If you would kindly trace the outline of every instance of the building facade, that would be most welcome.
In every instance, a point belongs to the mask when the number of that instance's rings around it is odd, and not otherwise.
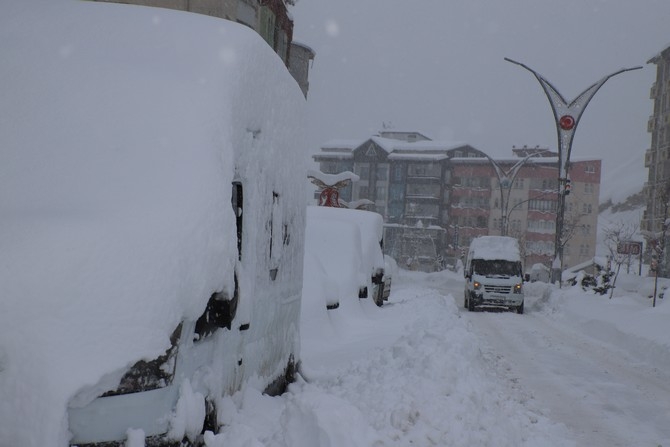
[[[273,49],[283,61],[302,90],[307,97],[309,64],[315,57],[315,53],[311,48],[293,41],[293,22],[286,7],[294,2],[285,0],[95,0],[93,1],[120,3],[163,8],[191,12],[234,21],[245,25],[255,30]]]
[[[451,206],[451,217],[448,229],[451,239],[452,251],[446,255],[453,258],[461,256],[473,238],[482,235],[500,235],[503,231],[503,220],[507,223],[507,235],[519,238],[525,268],[529,269],[535,264],[542,264],[550,268],[555,254],[555,244],[558,177],[558,160],[555,153],[547,152],[541,157],[529,158],[521,167],[507,189],[503,188],[490,161],[486,158],[452,159]],[[566,200],[563,267],[568,268],[589,260],[595,256],[601,171],[601,161],[594,159],[578,159],[571,161],[570,171],[571,191]],[[509,169],[519,162],[519,158],[497,159],[496,163],[504,169]],[[505,214],[505,200],[507,205]]]
[[[669,216],[668,201],[670,197],[670,47],[667,47],[647,62],[656,65],[656,79],[650,90],[650,97],[653,101],[653,112],[647,123],[647,129],[651,136],[650,146],[645,153],[645,166],[648,170],[648,179],[644,186],[646,209],[642,218],[640,227],[647,240],[647,247],[652,248],[668,237],[664,229],[664,223]],[[667,254],[669,245],[666,240],[664,244],[666,248],[664,258],[660,265],[659,275],[664,276],[670,276],[670,260]]]
[[[503,231],[502,220],[507,222],[507,234],[520,240],[526,269],[535,264],[551,266],[555,251],[554,247],[558,183],[558,161],[556,153],[538,149],[514,149],[514,157],[494,161],[506,171],[533,151],[543,155],[527,158],[508,188],[502,188],[491,161],[478,149],[463,143],[456,144],[434,141],[417,132],[402,132],[386,130],[366,140],[335,140],[322,146],[320,153],[314,156],[322,172],[332,174],[351,171],[359,175],[361,180],[343,190],[341,196],[346,202],[367,199],[374,203],[372,209],[383,215],[385,222],[385,252],[394,257],[402,266],[428,271],[456,264],[466,251],[471,239],[481,235],[500,235]],[[601,170],[601,161],[594,159],[572,160],[570,169],[571,193],[566,197],[564,269],[592,259],[595,254]],[[507,201],[507,215],[503,215]]]
[[[314,156],[322,172],[330,174],[352,171],[361,179],[341,192],[341,198],[348,202],[366,199],[374,203],[370,208],[383,216],[385,223],[385,253],[390,254],[405,267],[429,271],[437,269],[446,252],[447,226],[449,215],[449,159],[456,154],[461,155],[480,152],[470,146],[462,143],[449,143],[433,141],[419,132],[390,130],[384,130],[366,140],[334,140],[322,146],[320,152]]]

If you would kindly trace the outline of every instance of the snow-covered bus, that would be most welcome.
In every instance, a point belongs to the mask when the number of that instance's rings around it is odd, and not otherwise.
[[[0,27],[0,213],[0,446],[61,447],[69,445],[122,445],[131,434],[145,438],[146,445],[178,445],[183,439],[195,444],[204,430],[217,430],[223,398],[248,385],[275,394],[289,382],[299,360],[299,324],[305,213],[305,155],[302,136],[304,96],[276,54],[257,34],[243,26],[223,20],[171,10],[94,2],[13,2],[4,6]]]

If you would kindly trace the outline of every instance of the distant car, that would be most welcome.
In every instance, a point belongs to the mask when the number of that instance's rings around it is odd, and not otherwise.
[[[384,299],[384,257],[382,252],[383,220],[380,214],[369,211],[317,206],[310,206],[307,210],[307,223],[305,249],[306,254],[317,258],[328,274],[339,286],[340,300],[348,299],[353,296],[359,298],[371,298],[377,306],[382,306]],[[304,277],[309,278],[312,266],[305,264]],[[333,306],[332,302],[328,305]]]

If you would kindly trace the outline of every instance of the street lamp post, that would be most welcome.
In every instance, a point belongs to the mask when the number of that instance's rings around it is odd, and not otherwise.
[[[502,236],[507,236],[508,232],[508,208],[511,189],[521,167],[532,157],[540,155],[548,150],[539,150],[528,155],[524,158],[518,161],[510,168],[506,170],[487,154],[480,151],[491,163],[497,175],[501,199],[501,217],[500,230]]]
[[[554,86],[537,72],[526,65],[508,58],[504,60],[520,66],[531,72],[540,83],[550,103],[554,116],[558,137],[558,190],[556,220],[556,230],[554,251],[555,255],[552,265],[551,282],[559,281],[560,286],[563,264],[563,242],[562,237],[564,220],[566,188],[569,184],[568,175],[570,167],[570,156],[574,134],[580,119],[586,107],[595,94],[609,78],[624,72],[641,69],[641,66],[622,69],[606,76],[586,89],[570,102],[566,101]]]

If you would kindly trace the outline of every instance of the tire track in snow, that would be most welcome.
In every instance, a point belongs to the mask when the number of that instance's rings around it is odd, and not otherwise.
[[[670,446],[670,375],[658,369],[634,362],[618,348],[598,341],[546,315],[535,313],[520,315],[479,312],[467,316],[481,337],[482,348],[493,364],[497,364],[500,373],[516,383],[522,391],[532,396],[535,405],[544,409],[544,413],[555,421],[564,423],[574,432],[579,445],[598,446]]]

